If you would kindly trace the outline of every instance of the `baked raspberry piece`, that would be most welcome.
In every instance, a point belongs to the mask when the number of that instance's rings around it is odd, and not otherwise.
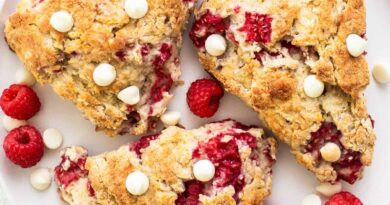
[[[272,179],[272,166],[275,159],[276,141],[272,138],[265,137],[262,130],[258,128],[251,128],[232,120],[226,120],[219,122],[211,123],[197,129],[187,130],[173,126],[167,128],[158,134],[144,137],[130,146],[125,145],[114,151],[95,156],[87,156],[87,150],[78,146],[67,148],[62,152],[60,165],[56,169],[56,179],[59,189],[59,193],[66,203],[71,205],[90,204],[130,204],[134,205],[155,204],[197,205],[202,204],[222,204],[227,205],[246,204],[262,204],[263,200],[270,194]],[[141,195],[134,195],[126,189],[136,184],[127,183],[127,177],[134,172],[141,172],[148,178],[149,186]],[[207,159],[215,168],[215,173],[210,181],[204,182],[197,179],[194,169],[196,162]]]
[[[41,159],[44,153],[44,145],[42,137],[39,131],[35,128],[29,125],[25,125],[18,128],[11,130],[8,134],[4,139],[3,146],[5,153],[9,160],[10,160],[15,164],[20,166],[23,168],[28,168],[33,166],[37,164]]]
[[[320,181],[333,183],[342,180],[353,183],[362,177],[364,167],[371,165],[376,135],[365,104],[364,92],[369,82],[369,72],[365,56],[354,57],[349,53],[346,43],[349,34],[365,34],[365,5],[359,0],[359,4],[349,1],[337,2],[323,1],[315,5],[303,0],[299,6],[294,0],[280,1],[276,0],[260,1],[208,0],[195,10],[196,21],[193,28],[198,38],[191,37],[198,52],[199,60],[207,72],[211,74],[226,90],[239,97],[259,114],[259,118],[283,141],[289,145],[298,162],[315,174]],[[216,38],[210,38],[207,50],[199,46],[203,36],[207,36],[208,32],[201,32],[209,24],[199,24],[211,14],[218,17],[216,22],[225,22],[226,28],[212,31],[220,35]],[[335,12],[332,15],[323,16],[331,10]]]
[[[306,148],[307,152],[310,152],[312,156],[317,162],[318,164],[325,163],[321,157],[320,150],[327,142],[331,142],[337,144],[341,151],[341,156],[339,160],[331,164],[334,168],[337,174],[337,179],[341,179],[351,184],[352,184],[362,175],[361,170],[362,172],[363,165],[361,161],[361,153],[354,151],[345,148],[341,142],[342,133],[338,130],[334,123],[328,122],[324,122],[319,129],[315,132],[311,133],[311,138],[308,142]]]
[[[219,84],[219,83],[213,80],[209,79],[200,79],[192,83],[187,93],[187,103],[191,111],[196,115],[202,118],[212,117],[217,111],[219,107],[219,100],[223,97],[224,93],[223,88]]]
[[[186,191],[180,194],[175,202],[176,205],[198,205],[199,203],[199,195],[202,194],[203,190],[205,185],[201,182],[196,180],[193,180],[185,182],[185,189]]]
[[[139,141],[135,142],[130,145],[130,149],[131,151],[135,151],[139,157],[142,153],[141,150],[148,147],[150,144],[150,142],[158,138],[160,134],[158,132],[157,134],[146,136],[141,137]]]
[[[227,25],[224,19],[220,16],[216,14],[213,14],[211,11],[207,10],[200,18],[195,21],[189,35],[193,42],[195,46],[199,48],[204,49],[206,39],[211,35],[214,34],[223,34],[227,28]]]
[[[246,33],[246,41],[251,42],[267,43],[271,40],[272,28],[271,29],[272,18],[267,15],[251,12],[246,12],[245,15],[245,20],[244,25],[240,28],[237,30]]]
[[[34,91],[34,90],[29,87],[25,85],[13,84],[8,88],[4,90],[0,99],[0,105],[4,113],[9,116],[16,119],[23,120],[27,120],[34,116],[40,109],[41,104],[38,97]]]
[[[349,192],[339,192],[331,197],[325,204],[326,205],[363,205],[363,203],[354,195]]]

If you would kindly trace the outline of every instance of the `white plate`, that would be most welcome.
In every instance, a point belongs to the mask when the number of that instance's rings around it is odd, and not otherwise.
[[[386,106],[390,105],[390,86],[379,86],[373,79],[366,93],[370,113],[376,121],[377,143],[374,159],[372,166],[366,169],[364,179],[353,186],[344,186],[358,196],[367,205],[390,205],[390,159],[389,155],[390,137],[386,135],[390,134],[390,109]],[[112,150],[129,141],[135,139],[130,136],[124,136],[113,139],[106,137],[101,133],[96,133],[93,126],[86,120],[82,116],[70,102],[64,101],[54,94],[52,90],[46,86],[35,85],[34,89],[37,91],[42,103],[42,110],[29,122],[41,130],[51,127],[59,129],[65,137],[64,146],[75,145],[82,145],[88,148],[91,154],[97,154],[105,151]],[[184,86],[175,90],[175,98],[170,108],[181,111],[183,115],[182,122],[187,128],[195,128],[205,123],[219,119],[230,118],[236,119],[245,123],[257,123],[256,114],[237,98],[227,94],[223,99],[219,110],[215,117],[207,120],[201,120],[190,113],[185,102],[185,93],[190,83],[196,79],[207,75],[202,69],[197,60],[195,52],[186,34],[184,46],[182,53],[182,78],[185,82]],[[278,154],[278,160],[274,170],[273,195],[266,200],[266,205],[299,205],[305,195],[313,192],[317,182],[313,175],[297,164],[289,152],[287,146],[282,144]],[[22,169],[11,164],[6,158],[1,147],[0,152],[0,182],[4,184],[11,205],[22,205],[61,204],[56,192],[56,187],[54,183],[49,190],[42,192],[35,191],[29,184],[29,175],[33,169]],[[390,0],[385,0],[367,1],[368,15],[368,32],[369,42],[368,59],[371,68],[374,63],[382,62],[390,66],[390,22]],[[0,31],[0,92],[14,82],[15,70],[22,65],[15,55],[8,48],[4,40],[4,34]],[[42,161],[35,167],[54,167],[59,161],[58,150],[56,151],[46,151]],[[15,9],[17,1],[8,0],[5,4],[0,17],[0,29],[3,30],[5,20]],[[0,141],[2,142],[6,133],[4,129],[0,128]]]

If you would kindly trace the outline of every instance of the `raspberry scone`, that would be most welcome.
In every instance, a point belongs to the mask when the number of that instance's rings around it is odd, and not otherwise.
[[[155,126],[155,122],[165,110],[172,96],[169,92],[171,88],[179,83],[180,69],[179,53],[182,43],[182,33],[195,0],[92,0],[23,0],[19,5],[16,13],[10,16],[5,27],[6,39],[10,47],[18,56],[27,68],[41,84],[50,84],[56,93],[65,99],[73,101],[76,105],[97,128],[112,136],[125,133],[140,134],[144,133]]]
[[[117,150],[89,158],[85,149],[77,146],[64,149],[62,152],[60,165],[55,168],[55,179],[59,187],[59,193],[64,201],[72,205],[91,205],[142,204],[159,205],[220,204],[238,204],[259,205],[270,194],[272,167],[275,160],[276,142],[273,138],[264,138],[262,129],[245,126],[231,120],[208,124],[198,129],[187,131],[177,127],[169,127],[159,134],[143,137],[137,142],[122,147]]]
[[[292,152],[300,163],[315,174],[320,181],[331,182],[342,180],[353,183],[362,176],[363,167],[371,164],[375,137],[372,120],[367,112],[363,93],[369,82],[369,74],[366,61],[362,55],[365,41],[365,6],[363,0],[350,0],[346,1],[332,0],[325,1],[303,0],[272,0],[260,1],[206,0],[201,7],[195,11],[196,17],[190,36],[197,49],[200,60],[205,69],[221,82],[228,91],[240,97],[257,112],[262,120],[285,142],[290,145]]]

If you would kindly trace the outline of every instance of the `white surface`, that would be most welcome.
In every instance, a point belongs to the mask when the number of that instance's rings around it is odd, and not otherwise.
[[[390,139],[388,135],[390,131],[390,86],[379,85],[373,79],[367,90],[366,95],[368,102],[369,111],[376,121],[377,143],[372,166],[366,169],[364,179],[358,182],[354,186],[344,185],[345,189],[351,191],[362,199],[365,205],[390,205],[390,153],[389,149]],[[76,144],[85,146],[90,150],[90,154],[95,154],[114,149],[134,138],[130,136],[124,136],[113,139],[107,137],[100,133],[95,133],[93,126],[86,120],[82,116],[70,102],[64,101],[57,97],[49,87],[36,84],[34,88],[42,101],[42,110],[33,118],[29,122],[41,131],[50,127],[55,127],[61,131],[64,137],[64,146],[74,145]],[[201,119],[192,115],[187,107],[185,99],[185,93],[192,81],[203,76],[207,76],[199,64],[194,50],[186,33],[182,62],[182,78],[186,83],[175,90],[175,96],[170,108],[182,112],[181,124],[188,128],[195,128],[205,123],[230,117],[246,123],[259,124],[255,113],[237,98],[227,94],[222,99],[220,109],[212,119]],[[274,168],[272,196],[267,199],[265,205],[299,205],[307,194],[315,192],[315,188],[318,184],[314,176],[296,163],[287,146],[281,143],[277,157],[278,161]],[[52,185],[46,192],[37,192],[29,184],[29,176],[33,169],[22,169],[11,164],[5,157],[2,148],[0,148],[0,179],[3,180],[13,205],[38,205],[47,204],[54,205],[61,204],[56,192],[56,186]],[[383,63],[390,64],[390,11],[390,0],[369,0],[368,5],[368,31],[367,35],[369,39],[368,52],[368,57],[370,68],[379,61]],[[13,82],[16,69],[22,66],[15,55],[9,50],[4,40],[4,34],[0,31],[0,90],[6,88]],[[43,160],[39,163],[37,167],[53,167],[60,162],[58,150],[46,150]],[[8,0],[0,18],[0,30],[3,30],[5,18],[16,8],[16,1]],[[5,130],[0,127],[0,144],[6,134]]]

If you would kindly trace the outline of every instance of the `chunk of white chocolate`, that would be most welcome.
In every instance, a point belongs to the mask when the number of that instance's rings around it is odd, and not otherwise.
[[[358,35],[354,34],[351,34],[347,37],[346,42],[348,51],[352,57],[359,57],[360,55],[364,53],[367,47],[367,41]]]
[[[214,177],[215,173],[215,168],[212,162],[208,160],[198,160],[193,166],[193,173],[196,179],[203,182],[206,182],[210,180]]]
[[[383,84],[388,83],[390,80],[390,71],[389,67],[384,66],[380,64],[377,64],[373,66],[372,72],[373,76],[376,81]]]
[[[323,159],[329,162],[335,162],[339,160],[341,156],[341,151],[340,147],[336,144],[331,142],[329,142],[324,145],[324,146],[320,148],[320,152]]]
[[[310,194],[310,195],[305,196],[303,200],[301,205],[321,205],[322,201],[321,203],[321,199],[318,195],[314,194]]]
[[[124,8],[127,14],[133,19],[139,19],[145,16],[148,11],[148,4],[146,0],[126,0],[124,4]]]
[[[137,86],[130,86],[120,91],[117,96],[121,101],[129,105],[133,105],[137,104],[140,100],[140,96],[139,89]]]
[[[220,56],[224,54],[226,50],[227,47],[225,38],[221,35],[217,34],[212,34],[206,39],[205,46],[207,53],[213,56]]]
[[[52,179],[51,173],[50,173],[49,169],[45,168],[39,168],[32,172],[30,176],[30,182],[34,189],[41,191],[48,189],[51,183]]]
[[[337,182],[334,184],[326,183],[322,183],[316,187],[316,191],[322,195],[328,197],[330,197],[339,192],[342,190],[342,186],[341,182]]]
[[[50,25],[56,30],[64,33],[69,31],[72,29],[74,22],[74,20],[72,16],[69,12],[62,10],[64,11],[58,11],[52,14],[50,21]]]
[[[135,172],[130,173],[127,178],[125,184],[128,191],[130,194],[138,196],[143,194],[148,190],[149,184],[149,180],[147,176],[142,172],[138,171],[133,171]]]

